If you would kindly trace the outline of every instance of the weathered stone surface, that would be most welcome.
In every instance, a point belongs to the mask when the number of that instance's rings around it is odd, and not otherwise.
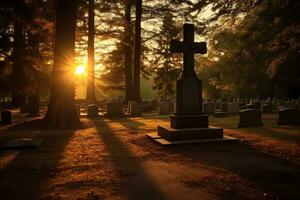
[[[98,105],[94,104],[90,104],[92,105],[88,105],[88,114],[87,112],[88,116],[88,117],[93,118],[99,117],[98,116]]]
[[[123,115],[123,106],[121,102],[117,101],[114,101],[107,104],[107,111],[105,115],[105,117],[122,117]]]
[[[6,125],[7,125],[11,124],[12,120],[12,115],[11,111],[6,110],[2,112],[1,113],[1,124]]]
[[[243,127],[254,126],[262,126],[263,124],[261,118],[261,111],[256,109],[245,109],[247,110],[240,111],[240,121],[238,125],[239,128]]]
[[[293,108],[284,108],[286,109],[281,109],[278,114],[279,114],[279,118],[277,124],[280,125],[300,125],[300,110]]]
[[[142,109],[140,104],[136,102],[132,101],[129,103],[129,107],[128,110],[130,110],[126,113],[128,116],[135,117],[142,116]]]

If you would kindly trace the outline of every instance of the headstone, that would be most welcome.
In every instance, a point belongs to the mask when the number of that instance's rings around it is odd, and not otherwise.
[[[135,117],[142,116],[142,109],[140,104],[134,101],[131,101],[129,104],[128,112],[126,113],[128,116]]]
[[[247,104],[247,109],[261,109],[261,107],[259,103],[254,103],[256,104]]]
[[[159,115],[165,115],[170,113],[170,106],[169,102],[160,102],[159,105]]]
[[[275,100],[274,100],[271,102],[272,106],[272,110],[273,112],[277,112],[278,108],[278,102]]]
[[[31,95],[33,96],[29,96],[28,100],[29,108],[29,115],[32,116],[39,116],[40,112],[39,113],[40,107],[40,99],[39,95]]]
[[[265,114],[269,114],[273,112],[272,108],[272,104],[270,103],[266,103],[268,104],[264,104],[262,107],[262,112]]]
[[[215,107],[214,103],[208,102],[204,104],[204,113],[208,115],[213,115],[215,112]]]
[[[121,102],[117,101],[114,101],[107,104],[107,111],[105,115],[105,117],[122,117],[123,115],[123,106]]]
[[[25,102],[20,109],[20,113],[28,113],[29,111],[29,103],[27,102]]]
[[[224,112],[228,112],[228,103],[226,102],[222,102],[221,105],[221,111]]]
[[[209,127],[208,124],[208,116],[202,113],[202,81],[198,79],[197,75],[194,68],[194,54],[199,52],[203,54],[207,52],[205,42],[197,43],[194,42],[194,25],[190,24],[184,24],[183,42],[172,40],[170,45],[172,53],[184,52],[183,63],[183,70],[180,77],[177,81],[176,88],[176,108],[175,112],[171,117],[171,126],[158,126],[158,135],[156,136],[148,135],[161,144],[168,144],[176,142],[184,143],[204,141],[224,141],[223,132],[223,128]]]
[[[296,108],[296,102],[291,100],[287,101],[285,103],[285,108]]]
[[[278,114],[279,114],[279,118],[277,124],[280,125],[300,125],[300,110],[293,108],[284,108],[286,109],[281,109]]]
[[[228,115],[228,113],[226,112],[215,112],[214,115],[216,117],[227,117]]]
[[[256,109],[245,109],[247,110],[240,111],[240,121],[238,125],[239,128],[243,127],[254,126],[262,126],[263,124],[261,118],[261,111]]]
[[[228,104],[228,114],[235,114],[239,113],[239,103],[235,102],[231,102],[229,103]]]
[[[6,111],[1,112],[1,124],[6,125],[7,125],[11,124],[12,120],[12,115],[11,111],[6,110]]]
[[[88,105],[88,112],[87,113],[88,117],[93,118],[99,117],[98,116],[98,105],[94,104],[90,104],[92,105]]]

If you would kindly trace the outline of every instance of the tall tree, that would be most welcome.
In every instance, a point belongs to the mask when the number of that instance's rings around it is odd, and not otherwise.
[[[133,90],[132,71],[132,42],[131,17],[131,10],[132,4],[130,0],[126,0],[125,3],[125,11],[124,22],[125,20],[124,27],[124,37],[123,46],[124,56],[125,76],[125,103],[131,100],[133,100]]]
[[[56,22],[55,45],[53,66],[52,79],[51,94],[50,101],[48,106],[48,110],[44,118],[48,125],[56,127],[60,127],[77,125],[79,122],[79,117],[76,112],[74,95],[75,96],[73,67],[75,63],[74,59],[75,55],[75,43],[76,21],[77,5],[77,1],[71,0],[58,0],[56,7]]]
[[[134,77],[133,81],[134,93],[134,100],[140,102],[142,101],[140,91],[140,81],[141,61],[141,29],[142,9],[142,0],[136,0],[136,10],[135,33],[135,46],[134,65]]]
[[[95,89],[95,85],[94,66],[94,38],[95,34],[94,17],[95,16],[94,9],[94,0],[88,0],[88,46],[88,70],[87,78],[88,76],[87,85],[87,93],[86,98],[87,102],[91,103],[95,103],[96,102]]]

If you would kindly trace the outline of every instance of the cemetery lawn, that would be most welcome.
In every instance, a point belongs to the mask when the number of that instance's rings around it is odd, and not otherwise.
[[[173,146],[160,146],[145,136],[156,131],[158,125],[167,125],[170,119],[167,115],[159,116],[154,113],[148,113],[141,117],[121,119],[112,119],[100,118],[95,120],[81,118],[83,124],[81,128],[76,130],[46,130],[40,127],[40,118],[29,118],[14,112],[14,119],[20,120],[20,124],[0,128],[0,141],[26,137],[41,139],[42,143],[36,149],[24,149],[0,150],[0,199],[96,199],[147,199],[151,200],[172,199],[278,199],[300,199],[300,127],[284,126],[280,127],[276,126],[277,114],[263,115],[264,127],[257,127],[237,129],[238,119],[237,115],[221,118],[209,117],[211,126],[224,127],[225,134],[241,139],[239,143],[215,144],[201,144]]]

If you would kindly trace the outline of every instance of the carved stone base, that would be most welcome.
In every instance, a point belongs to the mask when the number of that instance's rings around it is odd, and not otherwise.
[[[171,115],[170,120],[171,118],[171,127],[175,129],[188,128],[207,128],[208,126],[208,116],[206,115],[187,115],[181,116],[175,115]]]

